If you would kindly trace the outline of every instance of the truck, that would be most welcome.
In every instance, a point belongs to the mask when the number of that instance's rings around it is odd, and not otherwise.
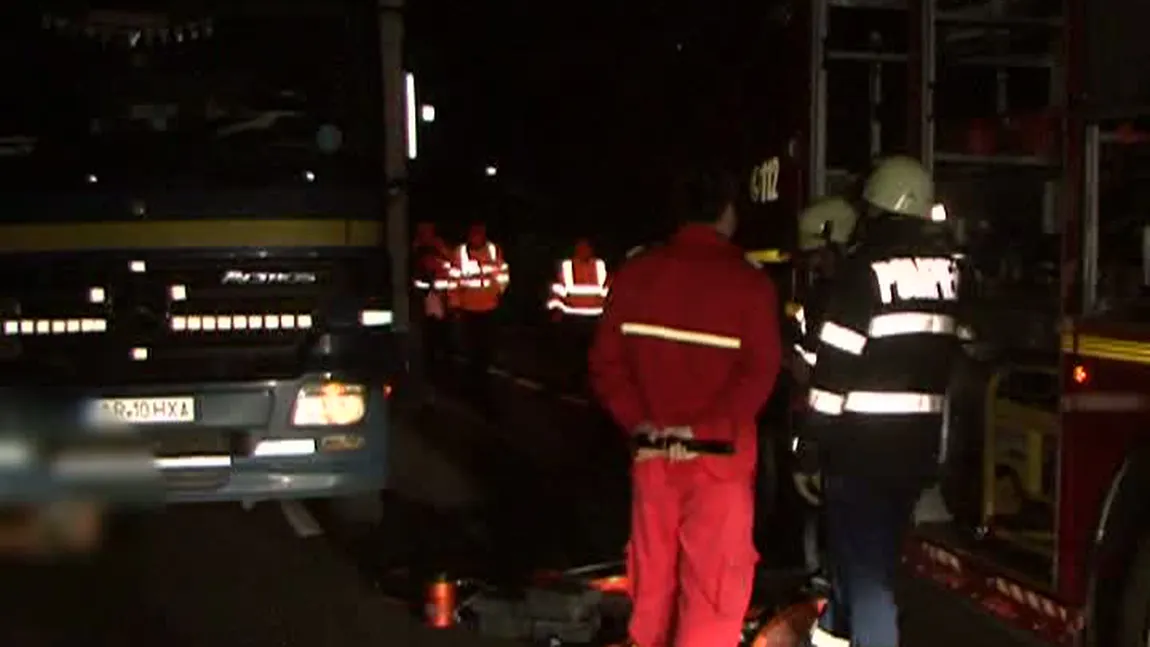
[[[1150,48],[1139,30],[1149,9],[1140,2],[984,0],[817,0],[786,5],[786,33],[806,46],[806,75],[790,88],[810,111],[794,118],[762,155],[790,152],[783,164],[797,166],[799,193],[808,200],[844,189],[870,159],[895,152],[916,155],[935,175],[938,195],[962,244],[975,299],[975,337],[956,376],[940,441],[941,491],[950,514],[915,526],[907,538],[897,588],[904,644],[1134,646],[1150,640],[1150,531],[1146,495],[1150,474],[1146,431],[1150,398],[1146,372],[1150,350],[1146,294],[1150,282],[1145,181],[1150,105],[1145,64]]]
[[[48,393],[76,408],[76,435],[100,435],[102,428],[128,430],[142,441],[166,503],[326,499],[351,520],[379,521],[395,382],[403,369],[395,330],[401,326],[404,277],[387,243],[403,239],[401,192],[407,140],[402,123],[406,89],[398,60],[398,13],[374,2],[274,3],[257,1],[226,3],[159,3],[156,10],[63,9],[52,14],[5,8],[3,48],[7,61],[38,61],[35,66],[8,65],[5,73],[10,100],[0,112],[0,182],[6,183],[0,225],[0,370],[5,413],[33,431],[20,434],[43,465],[58,466],[59,443],[45,441],[26,395]]]

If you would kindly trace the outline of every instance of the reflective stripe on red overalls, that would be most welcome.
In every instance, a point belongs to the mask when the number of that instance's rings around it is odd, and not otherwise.
[[[590,356],[591,380],[597,395],[624,429],[633,430],[645,424],[661,429],[689,427],[696,439],[725,442],[735,447],[733,456],[705,455],[672,463],[666,456],[637,461],[633,467],[632,535],[627,557],[633,600],[630,636],[639,647],[730,647],[738,643],[749,598],[757,556],[752,543],[754,465],[756,453],[756,416],[771,394],[781,364],[777,295],[771,280],[744,261],[740,250],[707,225],[688,225],[668,244],[630,260],[616,275]]]

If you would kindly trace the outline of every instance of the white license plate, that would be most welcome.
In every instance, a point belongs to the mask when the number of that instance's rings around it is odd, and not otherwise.
[[[195,422],[195,397],[154,397],[152,398],[112,398],[99,400],[101,418],[105,420],[131,424],[155,424]]]

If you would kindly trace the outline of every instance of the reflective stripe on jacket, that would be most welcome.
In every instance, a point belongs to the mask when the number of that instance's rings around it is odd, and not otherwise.
[[[450,272],[452,284],[451,305],[466,311],[485,312],[493,310],[497,307],[510,279],[509,268],[498,245],[489,242],[479,248],[471,249],[465,244],[459,246],[456,250]]]
[[[955,361],[959,356],[962,307],[959,297],[960,277],[948,239],[940,238],[931,223],[903,217],[880,216],[868,222],[858,245],[845,254],[827,290],[823,318],[811,332],[817,343],[817,361],[813,369],[807,403],[813,413],[802,433],[819,446],[826,472],[902,482],[932,477],[937,464],[945,403]]]

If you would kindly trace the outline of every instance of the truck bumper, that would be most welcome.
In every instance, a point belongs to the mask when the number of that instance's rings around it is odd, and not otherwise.
[[[382,379],[342,378],[341,383],[358,385],[363,395],[363,416],[351,425],[294,425],[295,407],[303,391],[339,379],[327,373],[288,379],[227,382],[130,385],[47,395],[0,391],[0,404],[10,416],[17,410],[25,429],[7,440],[24,441],[33,449],[25,466],[11,466],[0,474],[0,503],[65,498],[97,498],[114,504],[127,501],[149,504],[335,497],[380,491],[387,486],[386,462],[390,430],[389,387]],[[135,420],[110,422],[107,412],[108,403],[135,405]],[[179,417],[174,402],[193,407],[194,413]],[[59,413],[71,407],[73,414]]]

